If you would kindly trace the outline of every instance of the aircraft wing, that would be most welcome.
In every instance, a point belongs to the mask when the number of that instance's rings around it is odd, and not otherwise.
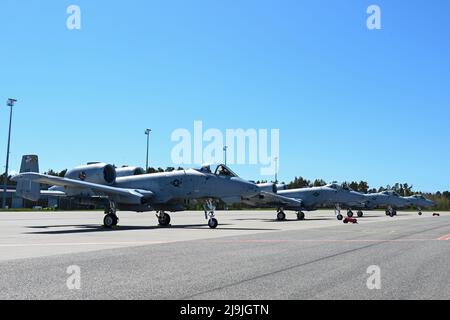
[[[155,195],[153,192],[145,190],[122,188],[102,185],[83,181],[45,175],[37,173],[33,173],[23,173],[11,178],[15,181],[28,181],[31,183],[37,183],[53,185],[72,188],[87,189],[109,196],[120,196],[131,200],[137,204],[140,204],[143,198],[151,198]]]
[[[287,208],[292,208],[298,210],[302,210],[302,201],[298,199],[282,196],[274,193],[268,192],[262,192],[258,195],[245,201],[246,202],[255,206],[261,205],[266,206],[283,206]]]

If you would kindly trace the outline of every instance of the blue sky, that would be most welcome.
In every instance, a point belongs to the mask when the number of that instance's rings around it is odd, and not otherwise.
[[[280,179],[286,181],[300,175],[310,179],[322,178],[328,181],[367,180],[372,187],[406,181],[423,191],[450,190],[449,149],[450,127],[450,29],[448,1],[281,1],[254,0],[212,1],[80,1],[21,1],[3,0],[0,4],[0,37],[2,45],[0,52],[0,166],[4,167],[7,135],[8,112],[3,101],[12,96],[19,100],[15,110],[11,156],[11,169],[18,170],[22,153],[39,153],[42,170],[59,170],[89,161],[103,161],[116,164],[145,165],[145,128],[152,127],[150,163],[154,166],[171,167],[172,132],[179,128],[193,129],[194,120],[202,120],[205,128],[232,129],[280,129]],[[366,8],[372,4],[380,5],[382,15],[382,30],[368,30]],[[81,30],[66,29],[67,7],[76,3],[81,9]],[[260,166],[246,165],[232,167],[247,179],[269,178],[260,176]]]

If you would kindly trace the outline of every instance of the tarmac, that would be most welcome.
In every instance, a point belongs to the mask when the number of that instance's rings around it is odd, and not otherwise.
[[[117,228],[109,230],[102,227],[103,212],[0,212],[0,299],[107,299],[208,300],[212,299],[279,300],[329,299],[334,300],[386,299],[391,300],[406,299],[437,300],[450,298],[450,212],[440,212],[440,216],[433,216],[430,211],[421,216],[414,212],[400,212],[392,218],[379,211],[365,212],[364,218],[358,218],[358,224],[345,224],[335,218],[331,210],[306,213],[305,221],[297,221],[295,213],[288,213],[288,221],[278,222],[274,211],[220,211],[216,213],[220,224],[216,231],[208,228],[203,212],[184,212],[171,214],[173,224],[169,227],[159,227],[154,213],[119,212],[120,222]],[[79,287],[71,285],[75,268],[79,273]]]

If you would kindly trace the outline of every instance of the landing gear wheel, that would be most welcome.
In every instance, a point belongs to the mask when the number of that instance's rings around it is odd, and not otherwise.
[[[343,216],[340,214],[338,214],[337,217],[338,220],[341,221],[343,220]]]
[[[280,221],[285,221],[286,219],[286,215],[283,211],[279,211],[281,212],[278,212],[277,216],[277,220]]]
[[[422,216],[422,212],[419,212],[418,215],[421,216]]]
[[[359,218],[363,217],[363,212],[362,211],[358,211],[357,214],[357,215]]]
[[[301,221],[305,219],[305,214],[302,212],[298,212],[297,215],[297,219]]]
[[[119,220],[117,216],[112,214],[107,214],[104,218],[103,224],[104,222],[104,227],[108,228],[112,228],[117,225]]]
[[[350,218],[352,218],[354,215],[352,211],[350,209],[347,213],[347,216]]]
[[[218,225],[218,220],[214,218],[210,219],[208,222],[208,226],[212,229],[216,229]]]
[[[170,215],[167,214],[163,212],[161,212],[158,218],[159,225],[165,227],[170,225],[171,219]]]

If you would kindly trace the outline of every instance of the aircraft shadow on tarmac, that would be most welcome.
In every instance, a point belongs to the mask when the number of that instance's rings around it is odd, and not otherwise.
[[[28,232],[24,234],[33,234],[37,235],[40,234],[44,235],[45,234],[49,235],[64,234],[90,233],[95,232],[115,232],[135,230],[147,230],[170,229],[182,229],[209,230],[209,227],[204,224],[197,224],[195,225],[175,225],[166,227],[156,226],[120,226],[110,229],[104,227],[100,225],[63,225],[41,226],[30,226],[27,228],[34,229],[40,229],[63,228],[76,228],[78,229],[66,230],[52,230],[44,231]],[[230,228],[228,227],[221,230],[246,231],[278,231],[278,229],[258,228]],[[222,226],[228,226],[228,224],[222,224],[216,229],[220,231]]]
[[[239,218],[241,219],[235,219],[233,220],[240,221],[254,221],[269,222],[274,223],[272,222],[281,223],[290,223],[295,222],[304,223],[310,221],[327,221],[332,219],[324,218],[310,218],[303,220],[291,219],[287,219],[283,221],[278,221],[277,219],[273,219],[255,218],[247,218],[249,219],[243,218]]]

